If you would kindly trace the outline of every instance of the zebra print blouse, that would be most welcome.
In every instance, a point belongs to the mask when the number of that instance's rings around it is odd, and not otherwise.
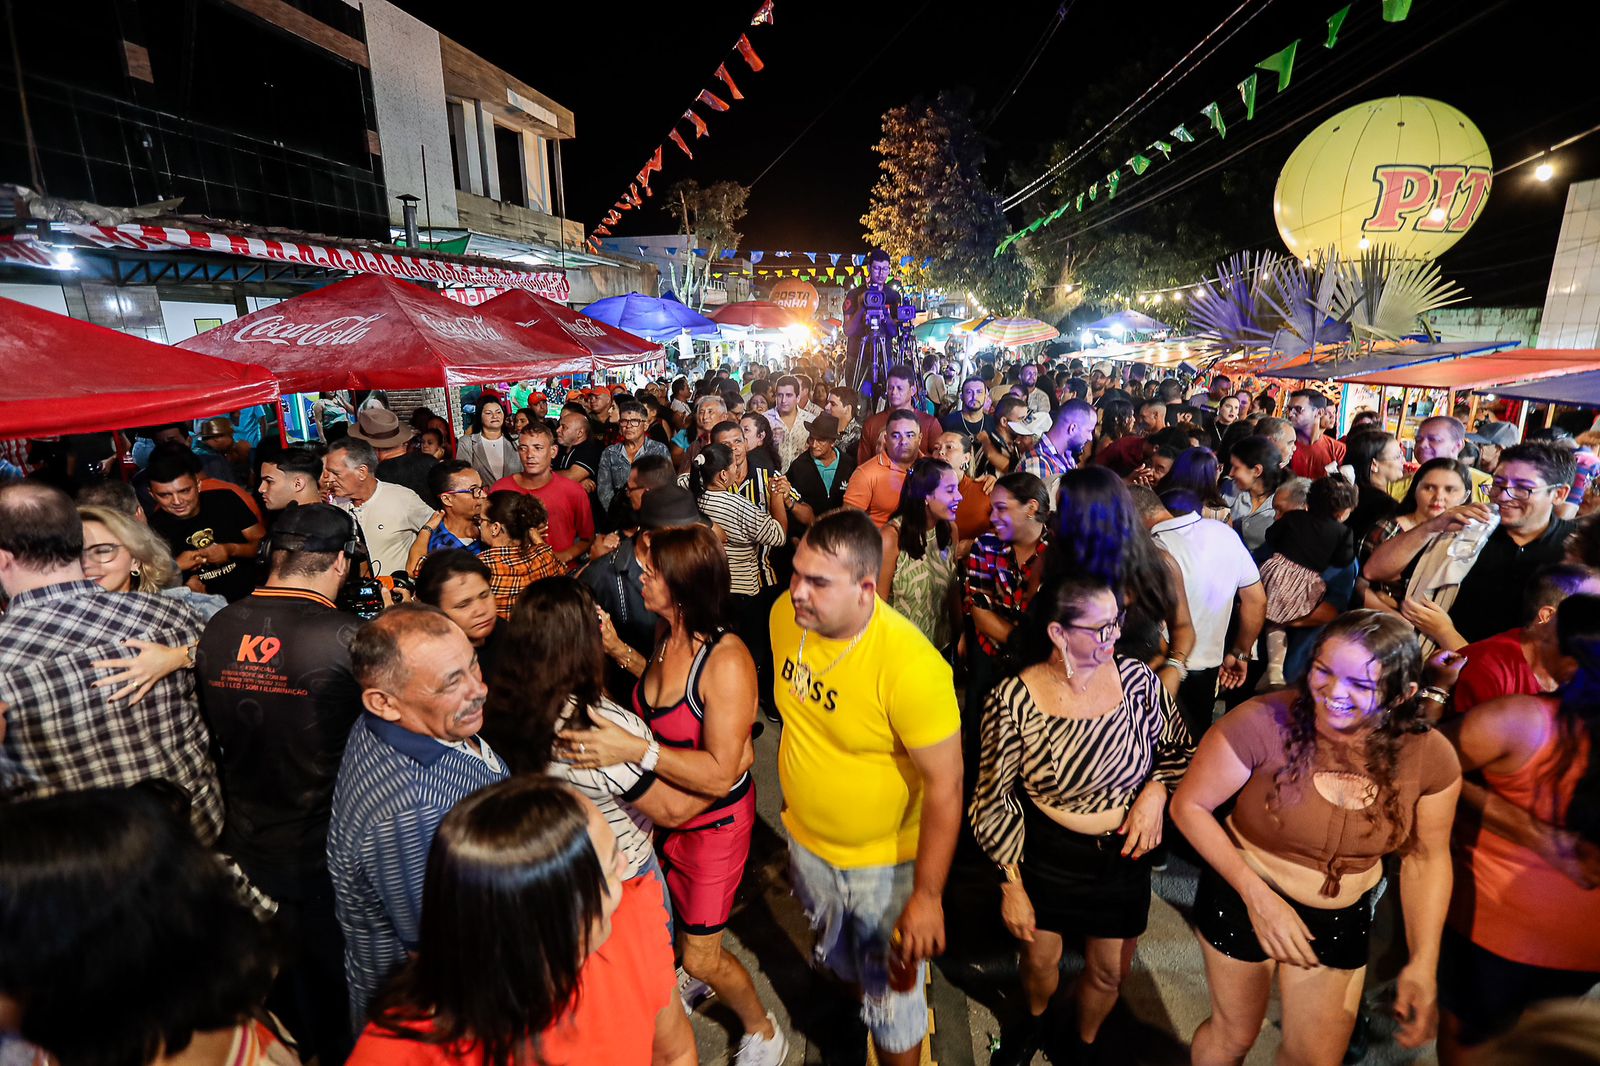
[[[1172,699],[1147,664],[1131,658],[1116,659],[1123,693],[1121,705],[1104,715],[1086,720],[1046,715],[1038,708],[1020,676],[1002,680],[988,696],[983,718],[979,778],[969,814],[978,843],[997,865],[1007,865],[1021,861],[1024,843],[1024,801],[1076,814],[1094,814],[1129,808],[1143,785],[1153,777],[1174,790],[1195,748]]]

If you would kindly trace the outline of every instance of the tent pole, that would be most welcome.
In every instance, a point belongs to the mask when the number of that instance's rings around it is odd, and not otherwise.
[[[1544,424],[1547,429],[1553,426],[1556,409],[1557,405],[1553,402],[1547,405],[1546,415]]]

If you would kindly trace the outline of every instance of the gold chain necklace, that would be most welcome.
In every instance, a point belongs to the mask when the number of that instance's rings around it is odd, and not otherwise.
[[[812,681],[822,678],[832,670],[856,647],[870,627],[872,619],[870,615],[867,623],[831,663],[819,671],[814,672],[804,664],[805,646],[810,630],[802,630],[802,635],[796,657],[796,664],[791,681],[791,688],[797,698],[804,700],[808,697]]]

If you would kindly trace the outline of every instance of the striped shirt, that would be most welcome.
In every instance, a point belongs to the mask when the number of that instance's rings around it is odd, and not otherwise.
[[[359,1025],[374,994],[418,945],[424,873],[435,829],[455,804],[479,788],[509,776],[505,767],[480,738],[482,755],[445,743],[366,713],[351,730],[334,791],[328,843],[328,864],[335,895],[335,911],[345,938],[344,960],[353,1022]]]
[[[654,826],[650,818],[632,806],[632,802],[648,791],[657,778],[653,771],[645,771],[637,763],[621,763],[593,769],[578,769],[553,759],[544,770],[548,775],[568,782],[597,806],[612,829],[628,864],[627,878],[637,876],[651,855]],[[591,709],[591,718],[604,718],[636,736],[647,740],[652,737],[651,729],[639,716],[602,697],[600,703]],[[555,727],[557,731],[568,729],[576,708],[570,698]]]
[[[1087,815],[1128,809],[1144,785],[1153,778],[1172,790],[1181,778],[1195,747],[1173,702],[1149,666],[1132,658],[1116,659],[1124,697],[1113,711],[1093,718],[1068,718],[1041,712],[1020,675],[1001,681],[988,696],[983,718],[979,778],[969,814],[978,843],[997,865],[1007,865],[1021,861],[1024,843],[1024,818],[1019,783],[1032,803],[1069,813]]]
[[[730,491],[709,489],[696,500],[700,511],[725,532],[725,547],[731,578],[731,592],[741,595],[757,595],[763,588],[777,585],[776,574],[764,549],[781,545],[785,542],[785,530],[768,511],[758,509],[747,499]]]

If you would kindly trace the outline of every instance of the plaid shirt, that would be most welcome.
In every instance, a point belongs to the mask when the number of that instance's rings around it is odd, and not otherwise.
[[[508,618],[517,598],[525,588],[535,580],[565,574],[565,569],[548,544],[529,549],[513,545],[487,549],[478,557],[490,569],[490,586],[496,600],[497,612],[501,618]]]
[[[964,601],[969,611],[975,606],[992,611],[1001,618],[1014,624],[1019,622],[1037,585],[1037,577],[1042,571],[1050,537],[1046,529],[1027,565],[1019,564],[1013,546],[992,532],[978,536],[966,561],[962,577]],[[984,653],[996,656],[1002,650],[979,630],[976,635]]]
[[[1045,435],[1040,437],[1034,447],[1021,459],[1020,470],[1037,476],[1049,486],[1053,486],[1053,480],[1078,466],[1072,453],[1059,451],[1049,436]]]
[[[109,593],[90,580],[58,583],[18,594],[0,621],[0,700],[9,704],[0,756],[0,797],[19,798],[101,787],[119,787],[158,777],[181,787],[191,800],[191,816],[197,833],[206,844],[216,841],[224,819],[217,773],[209,755],[209,734],[200,715],[193,672],[181,669],[158,682],[141,701],[112,703],[108,696],[120,686],[91,687],[105,675],[91,665],[95,660],[133,657],[122,641],[136,638],[170,646],[188,645],[200,638],[200,617],[178,601],[146,593]]]

